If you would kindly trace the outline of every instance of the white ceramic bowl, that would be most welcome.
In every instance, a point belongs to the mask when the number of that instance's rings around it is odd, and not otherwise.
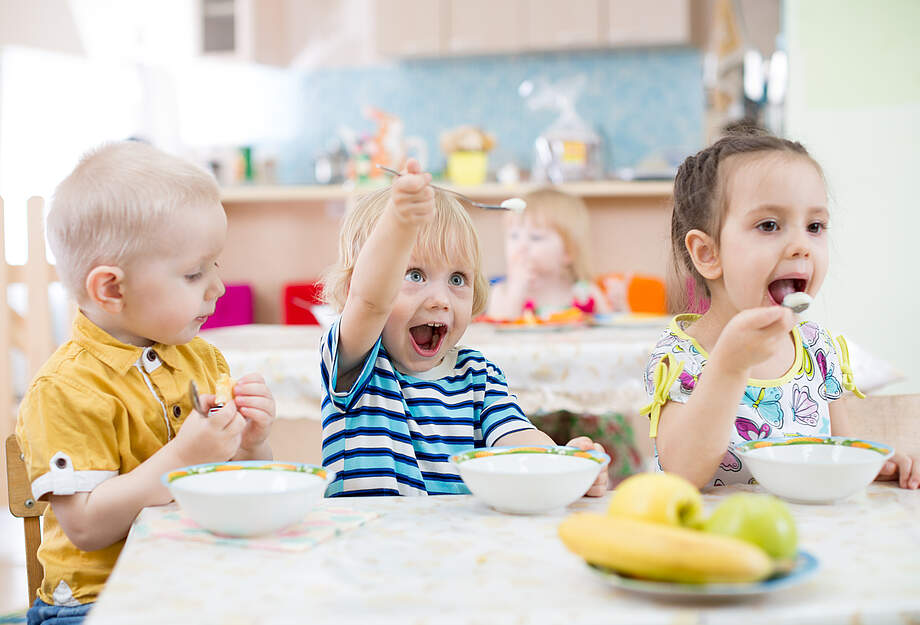
[[[566,506],[584,495],[599,474],[609,464],[609,455],[596,451],[584,451],[576,448],[559,446],[529,446],[525,447],[498,447],[473,450],[452,456],[450,460],[471,492],[497,511],[519,514],[535,514]]]
[[[823,437],[797,437],[775,438],[751,441],[736,445],[735,449],[758,483],[772,493],[794,502],[805,503],[827,503],[839,500],[862,491],[876,477],[884,462],[894,454],[893,449],[883,444],[851,438],[827,436]]]
[[[185,513],[204,528],[217,534],[232,536],[252,536],[270,533],[302,520],[310,509],[323,497],[326,486],[334,475],[326,469],[309,464],[259,461],[240,461],[189,466],[164,474],[161,479]]]

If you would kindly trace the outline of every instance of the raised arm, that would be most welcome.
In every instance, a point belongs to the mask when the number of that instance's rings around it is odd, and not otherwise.
[[[431,220],[434,214],[434,191],[429,185],[431,174],[422,173],[416,160],[409,160],[402,176],[394,180],[389,201],[372,232],[363,246],[356,261],[339,327],[337,388],[359,367],[380,336],[401,286],[420,227]]]
[[[770,356],[776,345],[781,344],[793,325],[792,313],[787,309],[775,306],[745,310],[734,316],[722,331],[699,380],[686,404],[668,402],[662,407],[658,426],[657,447],[661,469],[681,475],[699,487],[705,485],[713,476],[728,447],[732,425],[752,367]]]

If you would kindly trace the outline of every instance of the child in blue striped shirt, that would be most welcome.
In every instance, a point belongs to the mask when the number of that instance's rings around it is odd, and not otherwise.
[[[430,174],[422,173],[417,162],[411,160],[391,187],[361,198],[345,219],[340,239],[339,262],[323,281],[325,298],[342,313],[323,339],[321,365],[325,395],[323,403],[323,465],[337,473],[326,496],[459,494],[469,492],[448,459],[453,454],[484,446],[554,445],[551,438],[531,425],[510,393],[502,371],[476,350],[456,345],[472,319],[486,308],[489,286],[482,272],[478,237],[466,210],[453,196],[432,190]],[[607,472],[602,470],[587,494],[598,496],[606,492]],[[600,447],[584,436],[567,443],[586,449]]]

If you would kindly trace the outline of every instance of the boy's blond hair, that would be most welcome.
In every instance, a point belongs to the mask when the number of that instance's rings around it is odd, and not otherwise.
[[[183,210],[220,204],[220,191],[213,176],[194,164],[140,142],[128,141],[104,145],[86,154],[68,177],[56,187],[47,221],[48,240],[56,261],[58,274],[65,287],[79,303],[85,296],[85,281],[92,268],[101,265],[123,266],[141,253],[154,248],[159,228]]]
[[[469,260],[473,266],[473,298],[472,313],[474,317],[485,311],[488,298],[488,282],[482,271],[481,252],[478,235],[466,209],[451,195],[435,190],[435,218],[420,229],[416,243],[416,252],[424,258],[452,259],[460,256]],[[386,188],[359,197],[354,206],[346,215],[340,232],[339,255],[338,261],[323,277],[323,299],[339,312],[343,310],[354,268],[361,250],[383,212],[390,198],[390,189]]]
[[[582,199],[551,187],[546,187],[530,192],[524,196],[527,206],[523,214],[510,216],[512,220],[531,219],[538,223],[543,223],[554,230],[560,235],[566,251],[571,259],[573,276],[576,281],[591,281],[593,277],[591,268],[589,234],[590,230],[588,208]]]

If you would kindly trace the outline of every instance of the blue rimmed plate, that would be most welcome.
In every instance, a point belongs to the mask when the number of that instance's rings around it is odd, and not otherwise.
[[[762,595],[801,584],[814,576],[819,569],[819,564],[816,556],[799,549],[793,568],[789,571],[759,582],[747,583],[729,583],[695,584],[653,581],[623,576],[611,570],[593,565],[588,565],[595,573],[613,587],[631,592],[654,596],[676,598],[742,598]]]

